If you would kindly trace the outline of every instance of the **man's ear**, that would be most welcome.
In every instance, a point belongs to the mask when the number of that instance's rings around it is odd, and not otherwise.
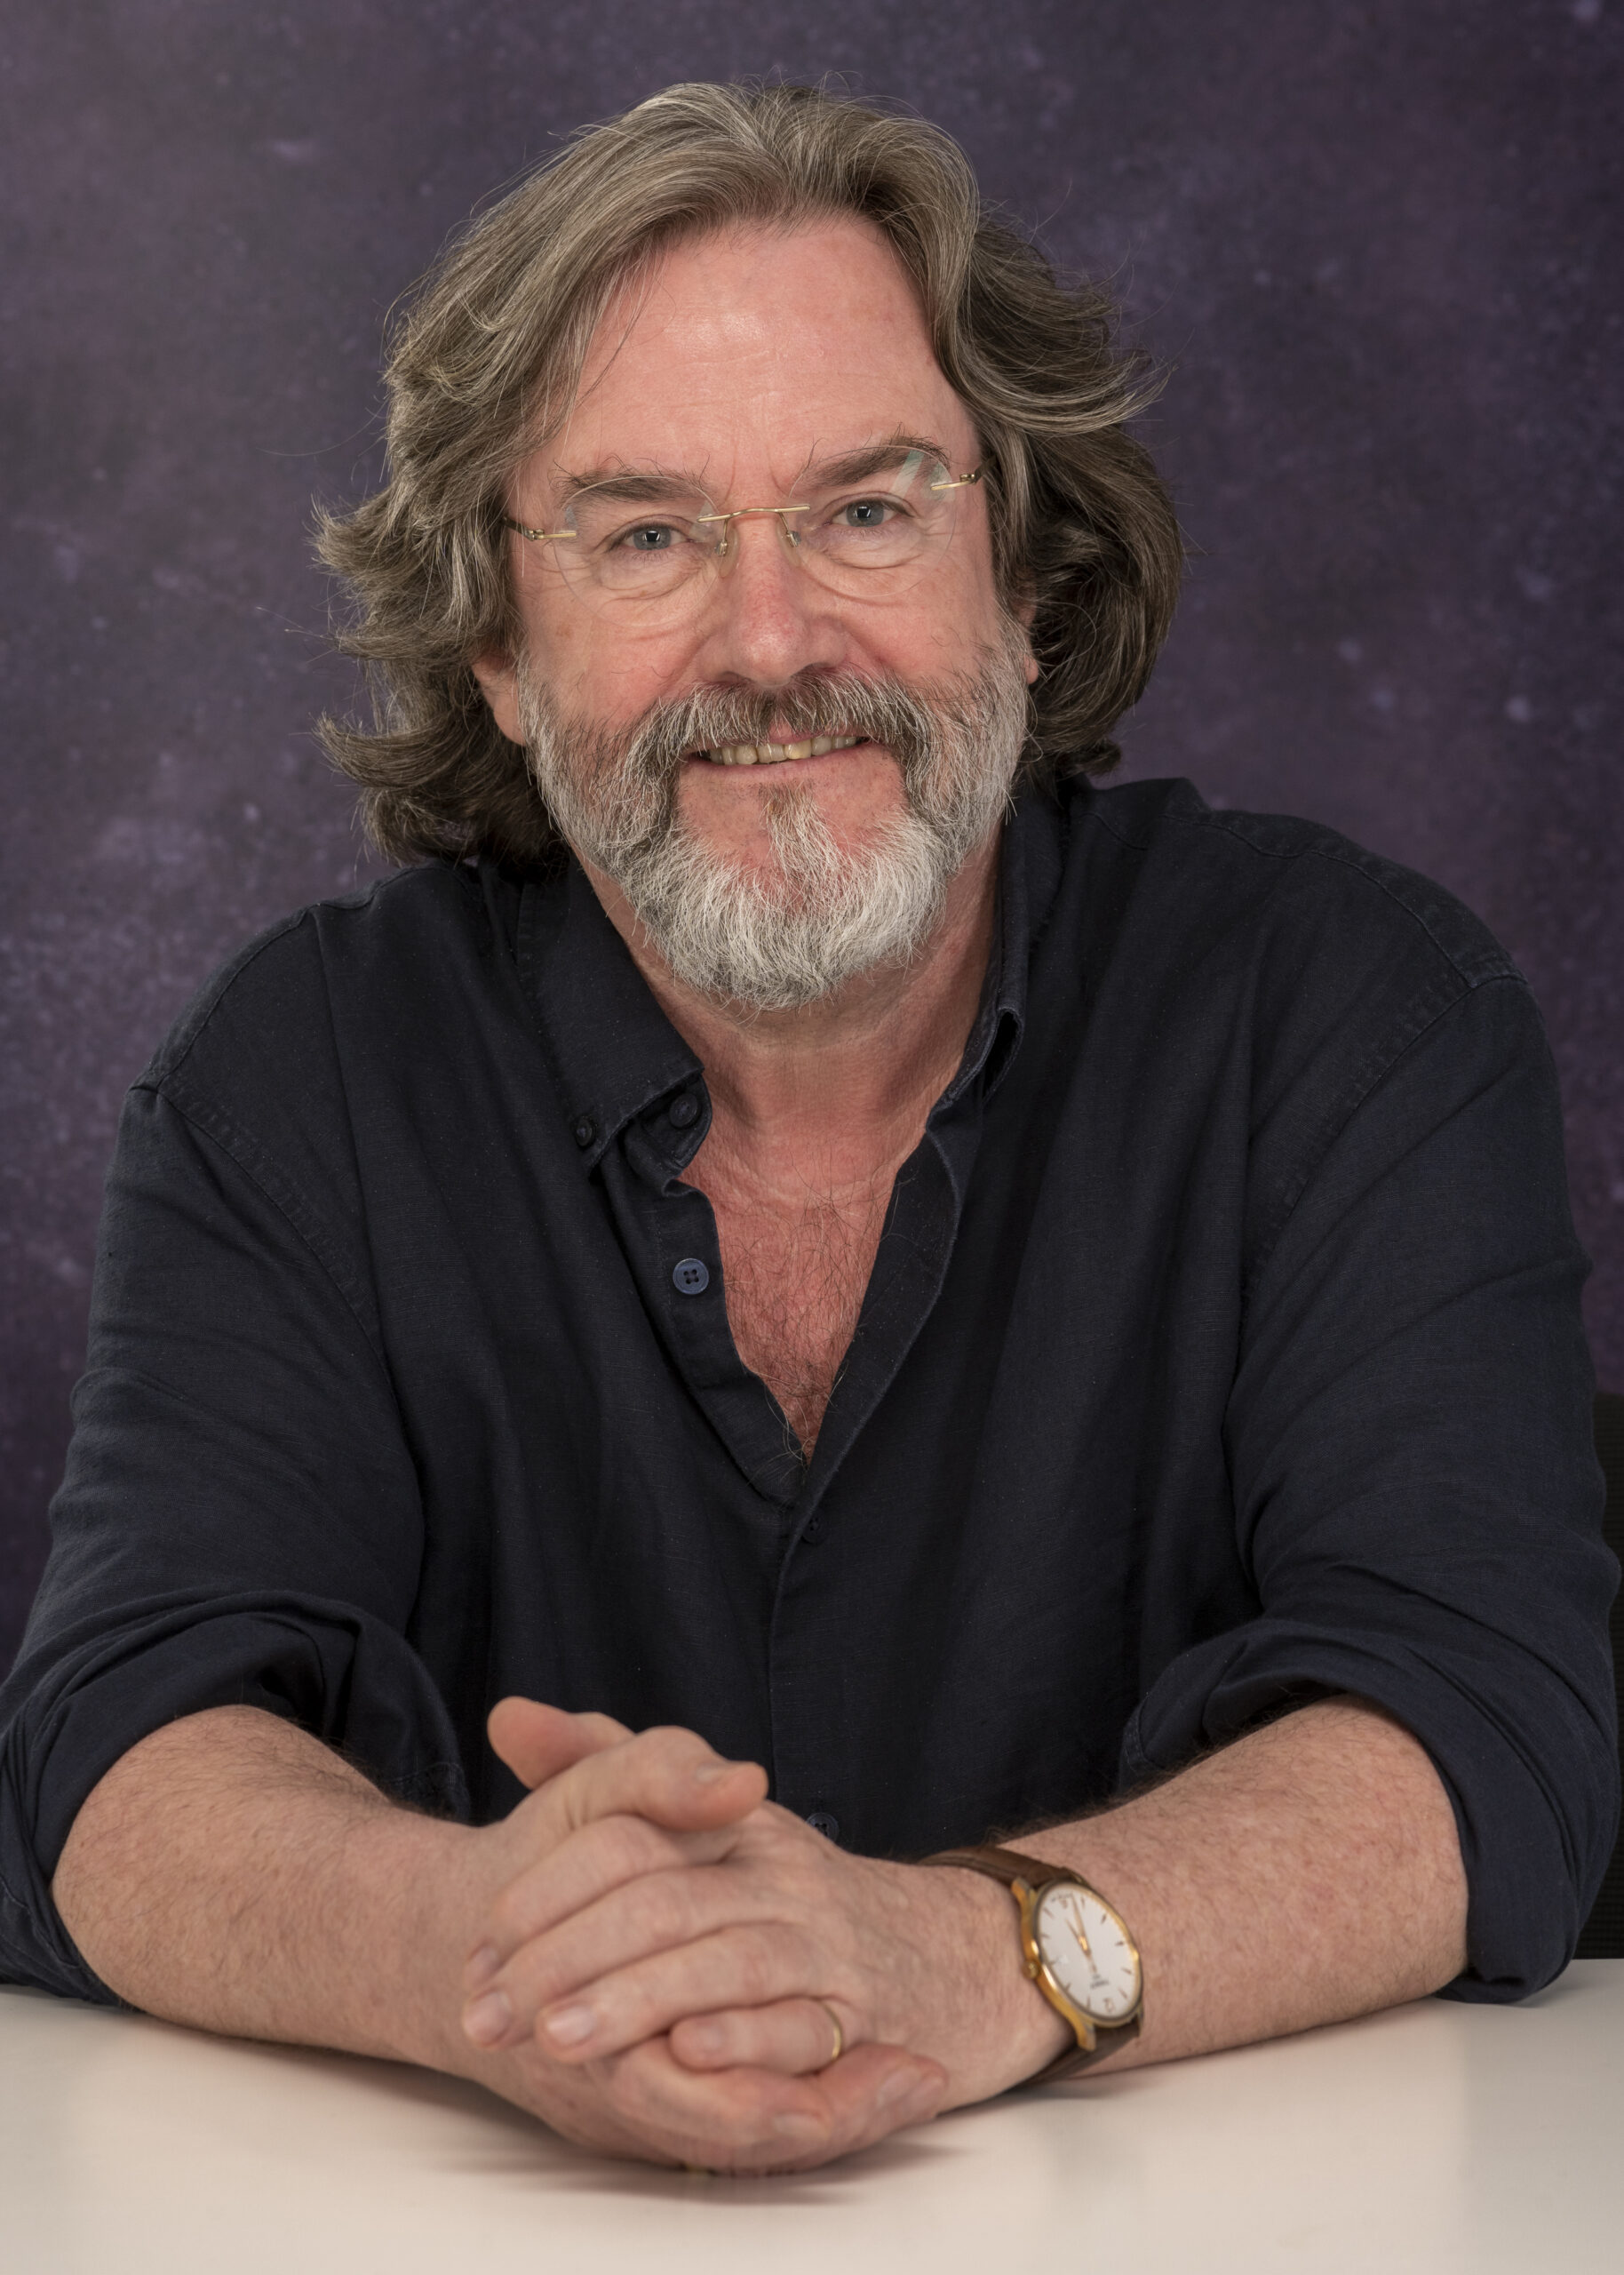
[[[494,649],[474,659],[472,667],[499,730],[511,741],[522,745],[525,739],[519,718],[517,675],[513,659]]]

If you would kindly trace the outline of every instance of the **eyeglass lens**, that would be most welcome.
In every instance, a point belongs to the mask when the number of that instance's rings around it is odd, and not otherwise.
[[[576,493],[548,545],[562,574],[583,600],[644,612],[698,604],[712,576],[728,570],[744,544],[743,523],[774,518],[784,547],[816,579],[834,589],[875,598],[900,588],[924,572],[951,535],[963,487],[937,459],[913,451],[898,466],[861,482],[808,490],[782,506],[724,509],[695,486],[657,483],[644,477],[605,481]]]

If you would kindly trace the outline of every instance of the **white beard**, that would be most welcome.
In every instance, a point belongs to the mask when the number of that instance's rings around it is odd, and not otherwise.
[[[1012,623],[975,677],[924,693],[848,673],[812,675],[770,695],[703,690],[674,704],[653,706],[633,727],[616,732],[565,720],[521,664],[518,675],[520,713],[533,778],[561,834],[577,853],[612,877],[676,979],[706,996],[761,1012],[804,1008],[862,973],[917,956],[943,918],[950,881],[1005,809],[1027,734],[1029,708],[1024,641]],[[675,794],[687,753],[764,738],[771,723],[790,739],[846,730],[888,745],[902,768],[906,804],[849,845],[838,841],[806,786],[768,787],[762,805],[774,864],[744,866],[715,851],[680,821]]]

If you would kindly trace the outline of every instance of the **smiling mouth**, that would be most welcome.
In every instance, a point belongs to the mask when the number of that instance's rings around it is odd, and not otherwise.
[[[863,735],[849,733],[784,742],[737,743],[707,748],[695,754],[714,765],[731,766],[769,765],[823,755],[853,747],[869,739]]]

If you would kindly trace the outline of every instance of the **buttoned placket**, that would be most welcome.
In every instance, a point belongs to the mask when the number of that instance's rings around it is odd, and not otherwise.
[[[671,1027],[578,869],[566,881],[564,909],[555,912],[550,986],[537,993],[532,945],[530,986],[585,1173],[601,1184],[645,1306],[684,1383],[756,1495],[778,1537],[779,1569],[768,1645],[775,1798],[839,1839],[838,1774],[820,1706],[833,1638],[825,1632],[815,1576],[829,1489],[913,1345],[941,1293],[974,1168],[985,1100],[999,1083],[1020,1042],[1032,899],[1022,844],[1011,830],[1000,865],[999,918],[981,1005],[958,1073],[933,1110],[918,1149],[898,1173],[863,1307],[808,1465],[768,1386],[740,1360],[728,1318],[719,1235],[709,1200],[684,1177],[710,1129],[711,1104],[698,1062]],[[1038,898],[1053,890],[1052,848]]]

